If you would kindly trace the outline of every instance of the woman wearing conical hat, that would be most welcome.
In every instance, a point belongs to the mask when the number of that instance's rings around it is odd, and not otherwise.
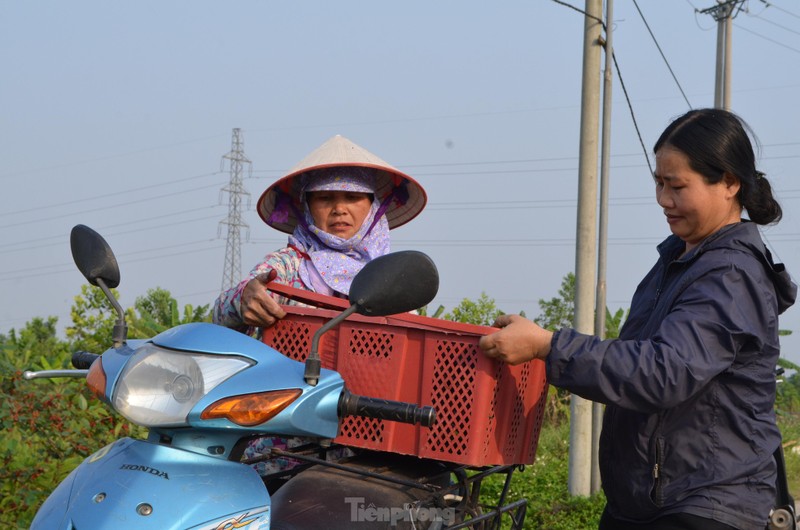
[[[289,234],[287,246],[269,254],[236,286],[222,293],[214,305],[213,322],[250,334],[257,328],[269,327],[286,314],[280,305],[298,303],[272,294],[266,290],[266,282],[271,281],[327,295],[346,297],[353,277],[370,260],[389,252],[389,230],[406,223],[418,215],[426,203],[426,192],[415,180],[346,138],[337,135],[330,139],[297,164],[289,173],[268,187],[259,199],[257,206],[260,217],[273,228]]]

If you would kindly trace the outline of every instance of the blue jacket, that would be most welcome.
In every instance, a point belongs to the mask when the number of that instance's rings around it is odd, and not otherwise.
[[[782,265],[774,263],[754,223],[742,222],[722,228],[682,258],[683,241],[672,235],[658,247],[660,259],[639,285],[632,300],[631,310],[617,340],[603,340],[566,329],[555,333],[546,366],[550,382],[586,398],[606,404],[600,447],[600,469],[609,512],[616,518],[643,523],[670,513],[688,513],[716,520],[743,529],[763,530],[775,498],[776,469],[772,454],[781,442],[774,411],[776,382],[774,372],[779,354],[778,315],[794,303],[797,289]]]

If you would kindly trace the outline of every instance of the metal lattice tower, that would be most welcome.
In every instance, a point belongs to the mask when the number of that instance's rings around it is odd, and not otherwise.
[[[222,291],[226,290],[238,284],[241,278],[241,228],[246,228],[246,238],[249,239],[249,226],[242,220],[241,211],[242,197],[247,196],[249,206],[250,193],[244,190],[242,172],[244,163],[248,165],[248,173],[252,172],[252,163],[245,155],[243,149],[243,142],[240,128],[233,128],[233,134],[231,151],[222,157],[221,166],[222,170],[226,159],[230,161],[230,181],[220,192],[220,203],[222,199],[222,192],[228,192],[228,217],[219,223],[218,232],[218,237],[221,236],[223,226],[227,226],[227,234],[225,260],[222,282]]]

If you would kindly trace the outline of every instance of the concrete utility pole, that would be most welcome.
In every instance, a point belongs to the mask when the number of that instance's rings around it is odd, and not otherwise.
[[[718,25],[715,88],[715,96],[714,107],[729,110],[731,106],[732,50],[732,20],[741,9],[745,0],[717,0],[717,5],[700,11],[703,14],[711,14]]]
[[[220,201],[223,192],[228,192],[228,217],[220,222],[218,230],[218,238],[221,234],[223,225],[227,225],[227,235],[225,261],[222,282],[222,291],[226,290],[238,284],[241,279],[241,250],[240,229],[244,228],[248,231],[247,235],[249,239],[249,227],[241,218],[241,208],[242,196],[247,196],[249,201],[250,194],[244,189],[242,175],[243,164],[248,164],[251,172],[252,168],[251,161],[244,155],[243,144],[240,128],[233,128],[233,134],[231,151],[222,157],[221,166],[224,166],[225,159],[230,160],[230,179],[228,185],[221,189]]]
[[[593,334],[594,288],[596,277],[596,250],[598,141],[600,98],[600,72],[602,0],[586,0],[585,9],[584,48],[582,78],[582,98],[579,155],[579,182],[576,245],[575,329],[582,333]],[[591,460],[592,402],[573,394],[571,398],[571,414],[568,488],[571,495],[589,496],[591,487]]]
[[[606,298],[607,252],[608,199],[610,179],[611,110],[612,104],[613,57],[612,32],[613,10],[613,0],[606,0],[605,33],[604,47],[605,51],[605,65],[603,75],[603,82],[601,142],[600,199],[598,254],[598,267],[595,309],[595,335],[606,338]],[[604,406],[599,403],[592,403],[592,441],[591,494],[599,492],[601,488],[601,480],[599,470],[599,441],[604,411]]]

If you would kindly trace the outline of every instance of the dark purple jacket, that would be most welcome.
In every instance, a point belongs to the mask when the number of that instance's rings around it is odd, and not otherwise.
[[[794,303],[797,288],[781,264],[774,264],[754,223],[742,222],[722,228],[685,256],[678,258],[685,244],[673,235],[657,247],[661,258],[638,286],[619,339],[605,341],[567,329],[556,332],[546,366],[550,383],[607,405],[600,444],[601,475],[610,513],[620,519],[643,522],[671,513],[688,513],[714,519],[741,529],[763,530],[775,497],[776,469],[772,454],[781,442],[774,411],[776,382],[774,372],[779,354],[778,315]]]

